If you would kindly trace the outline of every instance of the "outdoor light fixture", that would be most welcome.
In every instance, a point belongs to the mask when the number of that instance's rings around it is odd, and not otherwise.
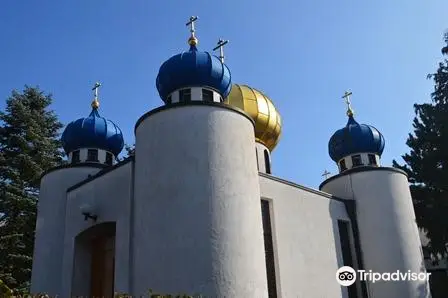
[[[98,220],[97,219],[97,215],[95,214],[92,206],[88,204],[85,204],[80,207],[80,208],[82,215],[84,215],[85,220],[91,219],[94,221]]]

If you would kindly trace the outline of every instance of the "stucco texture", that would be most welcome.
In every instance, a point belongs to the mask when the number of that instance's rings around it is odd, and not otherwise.
[[[337,269],[343,265],[337,220],[350,221],[344,203],[333,199],[327,194],[282,181],[263,174],[260,178],[261,194],[262,198],[271,201],[271,219],[273,228],[274,254],[276,265],[277,289],[279,297],[318,297],[333,298],[348,297],[346,290],[337,283],[335,276]]]
[[[147,117],[136,129],[135,189],[133,237],[133,294],[142,295],[149,287],[159,292],[201,294],[212,297],[267,297],[267,287],[260,203],[259,179],[256,165],[254,127],[251,121],[240,113],[223,106],[190,106],[186,105],[160,111]]]
[[[62,277],[62,297],[69,297],[73,295],[90,296],[90,252],[83,247],[82,243],[77,242],[77,236],[104,223],[115,223],[116,229],[115,262],[115,290],[119,292],[129,292],[130,248],[130,239],[132,179],[133,163],[129,162],[74,189],[67,194],[67,203],[66,212],[63,267],[60,273]],[[80,207],[86,204],[91,205],[94,214],[98,216],[97,221],[85,220]]]
[[[60,295],[62,262],[64,250],[63,245],[64,241],[67,191],[69,187],[85,179],[90,175],[99,171],[99,168],[85,166],[87,167],[60,168],[50,172],[43,176],[41,180],[36,226],[31,287],[32,293],[44,292],[50,295]]]
[[[370,170],[355,172],[332,179],[322,186],[322,190],[344,198],[356,200],[357,219],[359,228],[361,247],[365,269],[381,273],[387,272],[392,273],[398,270],[403,273],[410,271],[414,273],[426,272],[422,253],[421,244],[415,217],[409,186],[406,175],[395,169],[387,168],[375,168]],[[427,282],[416,280],[383,282],[368,283],[369,294],[374,298],[391,297],[403,297],[412,298],[429,297],[429,288]]]

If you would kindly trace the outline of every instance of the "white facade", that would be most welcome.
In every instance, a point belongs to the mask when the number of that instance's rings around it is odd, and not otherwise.
[[[242,111],[220,103],[193,101],[187,104],[170,104],[147,113],[136,123],[136,155],[113,166],[102,169],[89,166],[71,165],[47,173],[42,179],[37,224],[32,283],[32,293],[43,292],[61,297],[90,296],[96,284],[94,264],[98,259],[94,240],[105,235],[113,240],[113,266],[101,274],[110,282],[102,285],[117,292],[143,296],[150,289],[163,294],[200,294],[211,297],[269,297],[312,297],[339,298],[370,297],[379,298],[402,297],[427,297],[427,284],[414,282],[392,283],[368,283],[356,282],[352,288],[340,286],[335,279],[336,270],[349,262],[356,268],[381,272],[401,270],[424,271],[423,258],[406,176],[394,170],[368,167],[349,170],[327,180],[320,191],[301,186],[272,176],[270,153],[265,159],[265,146],[255,142],[253,122]],[[347,227],[346,238],[342,230],[343,225]]]
[[[356,201],[357,222],[359,227],[360,240],[365,268],[380,273],[401,271],[400,272],[426,273],[426,272],[419,234],[407,178],[404,172],[393,168],[366,168],[333,177],[325,181],[321,189],[334,195]],[[370,297],[429,297],[429,290],[428,283],[418,280],[395,282],[380,282],[367,284]]]
[[[63,248],[64,252],[62,268],[61,297],[67,297],[71,295],[84,296],[90,296],[90,275],[89,251],[83,247],[82,243],[77,242],[76,238],[89,228],[111,222],[116,224],[116,238],[115,261],[117,270],[115,272],[115,291],[124,293],[129,287],[128,283],[130,252],[130,225],[132,181],[133,164],[128,162],[85,183],[67,193],[67,207],[65,219],[65,235]],[[91,205],[93,213],[98,216],[97,221],[85,220],[81,208],[86,204]],[[80,257],[79,252],[85,255]]]
[[[331,197],[331,195],[291,183],[268,175],[260,174],[261,198],[270,201],[276,266],[277,290],[277,297],[347,297],[347,289],[336,282],[335,275],[338,268],[343,266],[342,255],[337,220],[351,222],[344,203]]]
[[[36,238],[33,259],[32,283],[31,290],[33,293],[44,292],[50,295],[56,295],[61,293],[61,285],[62,263],[64,250],[62,249],[65,235],[65,224],[67,204],[67,188],[86,179],[100,170],[100,168],[82,165],[75,167],[64,167],[58,168],[44,175],[41,180],[35,235]]]

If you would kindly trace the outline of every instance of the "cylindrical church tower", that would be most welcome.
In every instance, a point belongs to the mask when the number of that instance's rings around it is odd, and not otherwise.
[[[61,137],[64,149],[68,157],[68,163],[50,170],[41,177],[36,227],[31,286],[31,293],[43,293],[53,296],[61,295],[61,274],[63,258],[67,189],[93,175],[102,169],[113,164],[114,159],[122,150],[124,143],[121,131],[114,123],[99,116],[98,110],[99,104],[97,96],[97,84],[95,90],[95,98],[92,104],[92,113],[87,117],[76,120],[67,125]]]
[[[423,259],[420,240],[407,178],[406,174],[398,169],[380,166],[380,159],[385,143],[384,138],[380,132],[374,127],[356,122],[349,104],[347,125],[334,133],[329,142],[329,152],[331,157],[338,165],[340,173],[324,181],[320,186],[321,190],[344,199],[355,200],[356,220],[358,225],[361,256],[365,272],[390,273],[420,273],[422,277],[426,272]],[[402,281],[378,281],[374,283],[367,281],[367,289],[371,298],[405,297],[410,298],[430,297],[428,282],[413,278]]]
[[[277,145],[280,139],[281,135],[282,126],[280,113],[278,111],[270,98],[260,91],[245,85],[240,85],[234,84],[229,95],[226,98],[225,103],[239,108],[245,111],[255,122],[255,140],[256,142],[255,151],[257,162],[259,172],[270,174],[272,173],[271,153]]]
[[[142,116],[136,124],[135,183],[133,210],[132,250],[133,258],[131,279],[133,295],[143,295],[150,289],[163,294],[201,294],[207,297],[267,297],[267,288],[258,173],[254,151],[255,146],[253,121],[243,110],[221,103],[231,89],[231,74],[223,60],[196,48],[197,40],[192,29],[192,36],[189,41],[190,50],[172,57],[161,66],[157,79],[157,88],[165,105],[155,109]]]

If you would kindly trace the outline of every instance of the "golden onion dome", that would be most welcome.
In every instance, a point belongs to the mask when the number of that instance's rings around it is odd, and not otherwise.
[[[231,91],[227,98],[225,100],[226,103],[239,108],[243,110],[250,115],[255,122],[255,135],[256,141],[261,143],[267,147],[271,152],[278,143],[281,135],[281,117],[270,99],[260,91],[245,85],[241,85],[233,84]]]

